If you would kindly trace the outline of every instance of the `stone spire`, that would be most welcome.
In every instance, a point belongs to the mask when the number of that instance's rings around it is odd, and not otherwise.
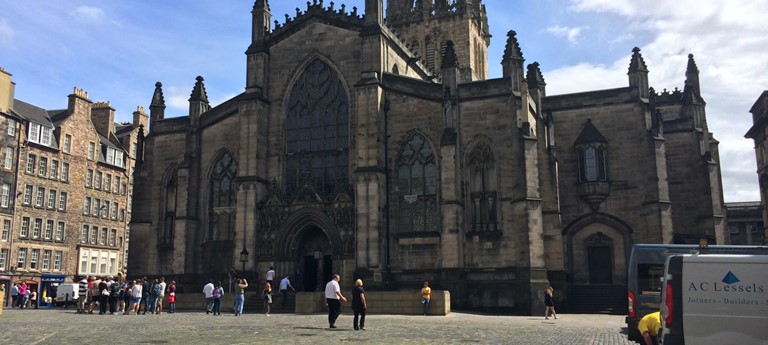
[[[686,77],[685,86],[690,85],[693,89],[693,90],[697,97],[701,97],[700,91],[699,74],[699,70],[696,63],[694,59],[694,55],[689,53],[688,58],[687,67],[685,75]]]
[[[267,0],[256,0],[252,10],[252,41],[251,46],[258,43],[262,43],[267,33],[269,32],[271,23],[271,14],[269,5]],[[248,50],[252,50],[250,46]]]
[[[189,112],[190,120],[193,125],[196,125],[200,116],[207,111],[210,110],[209,102],[203,81],[205,79],[201,76],[196,76],[196,83],[189,99]]]
[[[523,80],[523,70],[524,58],[517,39],[515,31],[509,31],[507,35],[507,40],[504,54],[502,62],[503,70],[503,77],[507,78],[511,78],[512,87],[514,91],[519,91]]]
[[[630,63],[628,72],[629,80],[629,86],[638,89],[639,96],[642,98],[649,98],[648,69],[638,47],[634,47],[632,51],[633,53]]]
[[[530,91],[535,89],[540,91],[542,98],[544,95],[544,91],[546,84],[544,80],[543,75],[540,69],[540,65],[537,61],[527,66],[527,73],[526,78],[528,85]]]
[[[150,110],[150,131],[155,128],[154,123],[158,120],[164,119],[164,112],[166,107],[162,89],[162,85],[159,81],[155,83],[155,88],[149,108]]]
[[[266,71],[269,67],[268,48],[265,43],[266,37],[271,31],[271,22],[272,18],[269,5],[267,0],[256,0],[252,10],[252,40],[246,51],[247,58],[246,69],[246,84],[245,88],[247,93],[259,92],[263,93],[266,86]]]

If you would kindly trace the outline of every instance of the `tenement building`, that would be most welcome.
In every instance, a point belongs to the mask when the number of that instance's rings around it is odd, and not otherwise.
[[[148,116],[140,109],[135,113],[133,123],[116,125],[114,121],[115,111],[108,102],[92,102],[85,91],[75,88],[65,109],[47,110],[12,97],[14,86],[8,75],[0,80],[0,109],[4,116],[1,136],[3,145],[3,180],[0,212],[4,226],[0,246],[0,271],[7,272],[6,281],[25,281],[34,288],[40,287],[41,297],[51,297],[49,285],[84,275],[99,276],[116,275],[125,269],[127,250],[127,226],[130,220],[131,179],[133,159],[126,148],[135,147],[141,126],[147,124]]]
[[[252,41],[247,48],[244,92],[212,108],[201,76],[192,87],[188,115],[167,116],[161,83],[156,83],[150,106],[149,133],[139,143],[129,264],[131,274],[171,276],[196,292],[204,279],[222,277],[234,267],[248,276],[262,275],[272,265],[280,274],[292,274],[299,290],[318,291],[334,272],[342,275],[342,286],[352,286],[353,278],[363,278],[368,289],[417,290],[426,279],[436,289],[450,290],[453,308],[529,313],[543,311],[543,290],[551,284],[563,302],[597,294],[607,307],[626,308],[626,265],[631,245],[638,243],[727,243],[717,142],[708,129],[696,64],[690,54],[682,90],[656,92],[648,83],[648,69],[637,47],[628,56],[628,83],[613,89],[549,96],[538,62],[526,64],[515,33],[509,31],[504,56],[488,57],[489,33],[485,5],[479,0],[396,1],[387,1],[386,19],[383,0],[366,0],[364,13],[315,1],[282,23],[274,22],[267,0],[257,0],[252,9]],[[488,58],[501,60],[503,76],[488,80]]]

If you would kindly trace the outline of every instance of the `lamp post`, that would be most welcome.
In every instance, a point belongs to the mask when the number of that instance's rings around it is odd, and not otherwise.
[[[242,250],[240,253],[240,260],[242,263],[242,267],[243,273],[245,276],[245,264],[248,262],[249,258],[248,260],[249,253],[245,247],[244,246]]]

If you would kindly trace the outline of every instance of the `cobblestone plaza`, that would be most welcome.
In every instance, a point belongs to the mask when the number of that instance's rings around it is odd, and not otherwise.
[[[5,310],[0,319],[0,342],[4,344],[252,344],[338,344],[353,343],[376,344],[571,344],[589,345],[604,344],[635,344],[626,339],[623,316],[563,314],[558,320],[527,316],[500,316],[454,313],[444,316],[367,315],[365,331],[353,331],[352,316],[347,307],[337,322],[338,329],[329,330],[325,314],[304,315],[273,314],[268,317],[252,312],[236,317],[232,315],[213,316],[200,312],[187,312],[172,314],[128,316],[118,315],[77,315],[73,309],[17,310]]]

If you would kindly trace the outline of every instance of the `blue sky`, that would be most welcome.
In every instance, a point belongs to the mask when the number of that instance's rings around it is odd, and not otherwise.
[[[489,55],[490,78],[498,77],[507,31],[515,30],[527,63],[539,61],[550,95],[627,86],[626,74],[632,47],[639,46],[650,70],[650,84],[658,91],[683,87],[687,53],[693,53],[701,73],[702,96],[707,102],[708,123],[720,145],[725,198],[727,202],[759,200],[753,142],[742,137],[751,125],[749,109],[762,91],[768,88],[768,27],[765,23],[768,2],[743,0],[646,0],[641,2],[621,0],[486,0],[492,37]],[[252,0],[135,1],[54,0],[6,1],[0,14],[0,65],[13,74],[17,98],[47,109],[65,109],[68,96],[75,86],[88,92],[93,101],[109,101],[116,110],[116,121],[129,121],[137,106],[148,107],[156,80],[163,83],[169,117],[186,115],[188,99],[197,75],[204,76],[209,97],[213,106],[243,91],[245,80],[245,50],[249,44]],[[306,9],[306,0],[270,0],[273,18],[283,23],[285,13],[295,15],[295,8]],[[363,0],[336,0],[336,9],[344,2],[349,10],[354,6],[363,11]]]

